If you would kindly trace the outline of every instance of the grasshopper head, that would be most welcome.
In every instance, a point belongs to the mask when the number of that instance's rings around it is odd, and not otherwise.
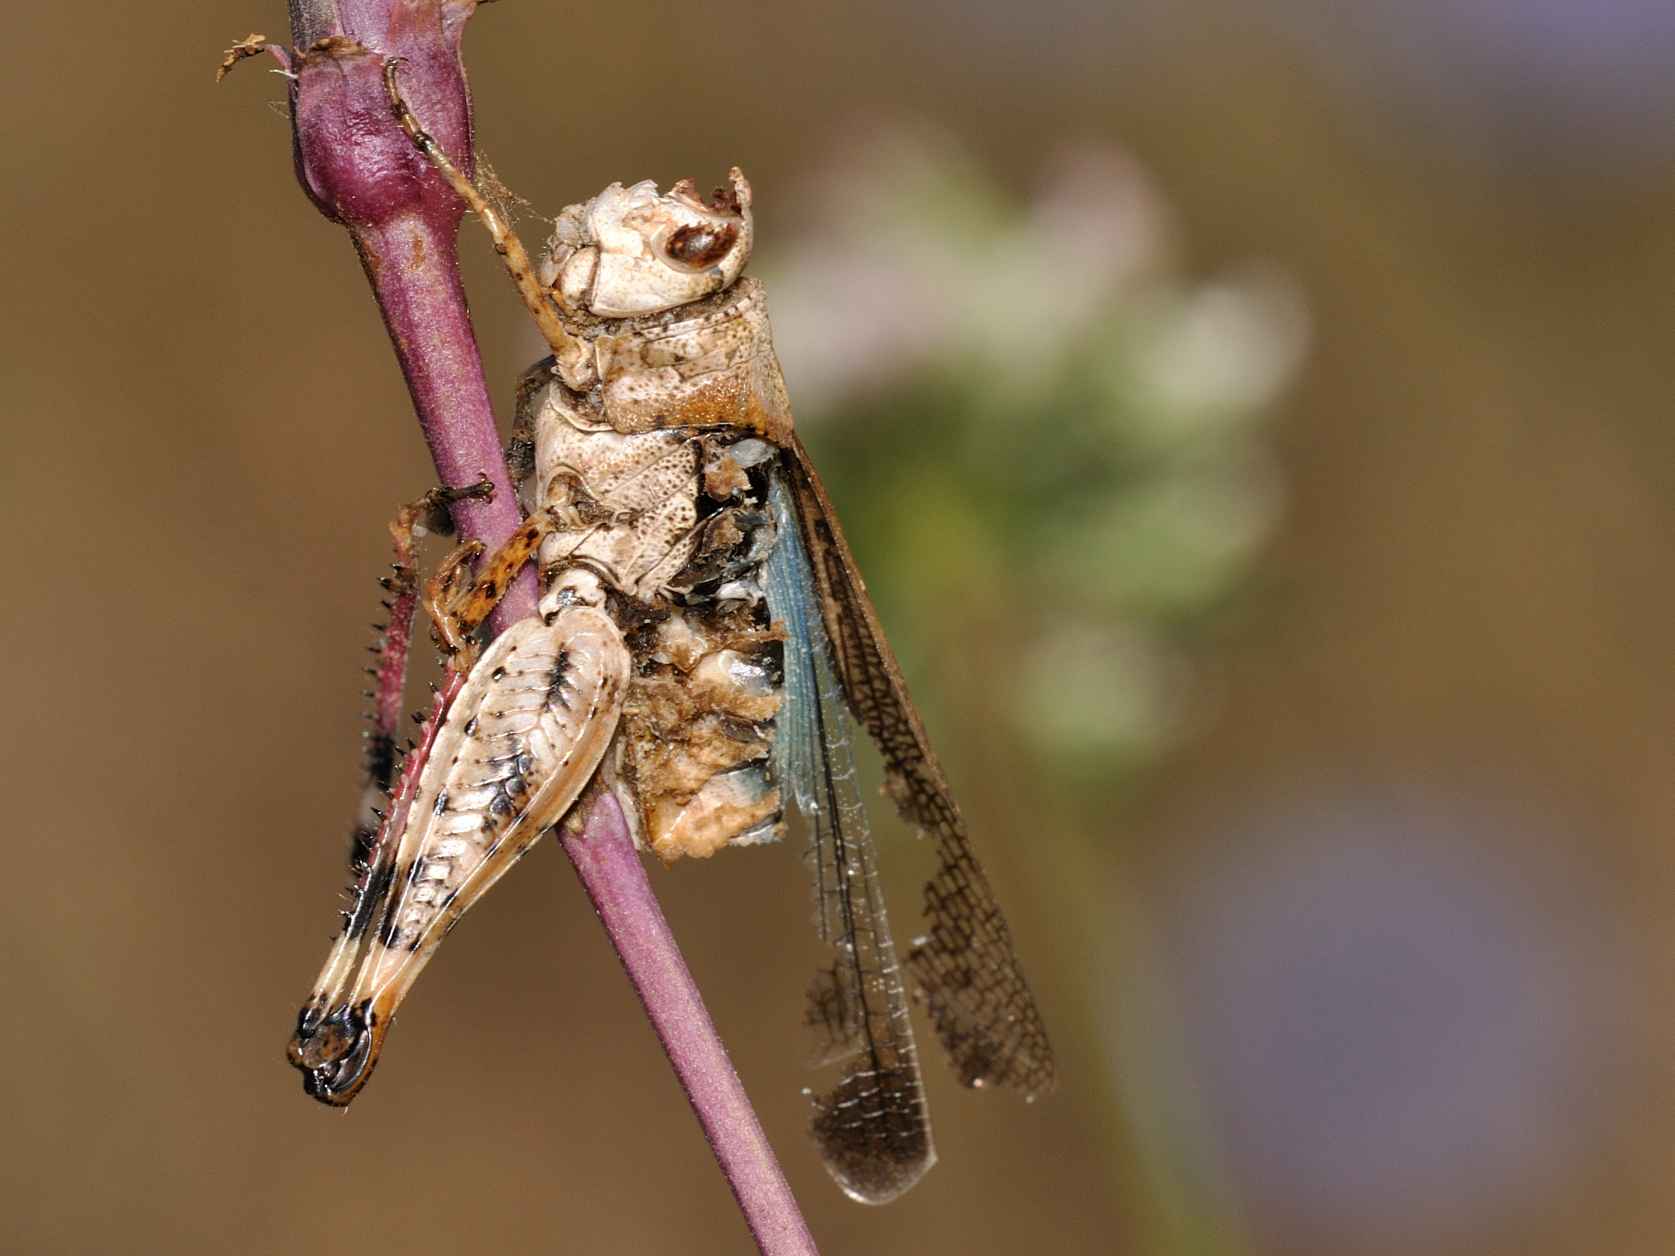
[[[723,291],[737,280],[750,256],[753,233],[750,185],[736,167],[730,171],[728,188],[719,189],[707,203],[687,178],[661,194],[651,180],[627,187],[615,183],[587,203],[569,207],[561,214],[542,266],[542,276],[564,308],[604,318],[627,318],[657,313]]]

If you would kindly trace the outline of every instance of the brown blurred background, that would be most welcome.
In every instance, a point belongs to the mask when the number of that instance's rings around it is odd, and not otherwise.
[[[1062,1091],[1036,1107],[961,1091],[925,1042],[943,1163],[911,1196],[882,1211],[842,1201],[806,1143],[798,1015],[811,952],[794,853],[745,851],[654,878],[825,1252],[1667,1252],[1675,1240],[1671,825],[1675,818],[1671,386],[1674,19],[1650,4],[1366,2],[1324,17],[1310,4],[1039,2],[563,6],[524,0],[483,10],[465,40],[482,148],[506,183],[548,214],[616,179],[750,172],[793,398],[809,380],[811,432],[1011,918],[1062,1055]],[[16,5],[5,97],[4,514],[17,551],[4,635],[9,674],[6,1148],[0,1157],[7,1249],[31,1252],[738,1252],[749,1239],[564,860],[543,850],[453,937],[406,1007],[376,1082],[346,1116],[308,1102],[280,1049],[328,938],[356,767],[360,673],[390,507],[431,479],[397,372],[349,246],[293,186],[281,84],[257,61],[214,89],[219,50],[250,29],[285,34],[278,0],[239,4]],[[1142,215],[1161,233],[1069,323],[1018,321],[1077,351],[1038,378],[968,346],[988,268],[1010,260],[1050,312]],[[1158,411],[1228,419],[1178,458],[1103,459],[1149,420],[1143,376],[1189,392],[1227,365],[1216,302],[1229,291],[1252,369],[1222,402]],[[503,404],[535,344],[481,240],[467,238],[478,325]],[[918,257],[952,231],[990,244],[841,293],[846,212],[880,214],[893,256]],[[960,336],[886,369],[866,357],[868,323],[900,313],[904,290]],[[913,170],[916,153],[956,195],[933,205],[913,182],[842,201],[844,170]],[[1163,463],[1204,491],[1164,493],[1161,551],[1124,524]],[[1090,488],[1044,476],[1013,494],[996,468],[1054,466],[1068,448],[1102,471]],[[907,863],[893,895],[907,937],[917,892]],[[1195,351],[1150,358],[1165,323]]]

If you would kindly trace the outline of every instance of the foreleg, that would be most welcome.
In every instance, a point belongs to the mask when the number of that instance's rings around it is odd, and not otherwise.
[[[562,325],[548,288],[542,284],[522,242],[496,208],[482,194],[472,181],[467,179],[433,137],[425,131],[400,94],[396,79],[401,58],[390,58],[385,67],[386,90],[397,119],[410,138],[486,228],[526,306],[560,363],[575,369],[587,356],[580,342]]]

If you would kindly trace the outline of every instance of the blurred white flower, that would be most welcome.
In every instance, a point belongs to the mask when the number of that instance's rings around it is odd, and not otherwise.
[[[1262,420],[1297,371],[1309,339],[1306,305],[1292,281],[1270,265],[1251,264],[1201,283],[1182,278],[1174,259],[1176,227],[1165,201],[1131,158],[1112,148],[1071,149],[1050,165],[1036,195],[1017,207],[944,135],[922,128],[867,127],[867,145],[838,159],[789,217],[801,230],[789,248],[764,260],[778,346],[801,423],[882,421],[886,446],[866,459],[875,509],[858,524],[890,538],[880,561],[915,575],[885,582],[896,597],[936,604],[996,597],[1022,663],[1010,673],[1008,711],[1019,739],[1060,762],[1141,764],[1182,733],[1193,707],[1188,626],[1236,590],[1282,514],[1283,486],[1261,439]]]
[[[1017,718],[1043,752],[1053,755],[1100,762],[1108,768],[1146,759],[1170,742],[1182,724],[1190,672],[1184,660],[1154,637],[1082,621],[1050,627],[1032,645],[1017,670],[1014,685]]]
[[[929,129],[874,129],[866,147],[837,161],[802,202],[795,241],[787,251],[766,254],[757,268],[769,285],[777,346],[799,407],[819,414],[848,394],[884,389],[904,374],[948,358],[991,363],[997,386],[1006,388],[1056,366],[1074,333],[1105,312],[1118,292],[1165,260],[1173,229],[1163,204],[1132,160],[1111,149],[1086,149],[1066,153],[1051,169],[1040,193],[1020,217],[1007,215],[989,181],[958,154],[954,140]]]
[[[1302,297],[1288,277],[1269,266],[1253,266],[1234,275],[1176,295],[1172,309],[1161,310],[1136,333],[1141,346],[1135,361],[1142,391],[1164,415],[1191,423],[1193,415],[1211,422],[1228,422],[1259,413],[1293,377],[1308,342],[1308,318]]]

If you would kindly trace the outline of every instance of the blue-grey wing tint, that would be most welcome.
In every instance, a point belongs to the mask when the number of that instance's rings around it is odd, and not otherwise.
[[[1009,926],[969,840],[965,824],[938,763],[830,501],[802,444],[792,435],[779,460],[831,651],[831,657],[850,712],[879,748],[884,761],[886,790],[901,816],[933,841],[938,867],[923,891],[927,931],[913,942],[906,959],[916,998],[922,1002],[959,1079],[968,1086],[1007,1088],[1032,1099],[1050,1092],[1056,1083],[1055,1058],[1040,1013],[1015,953]]]
[[[868,819],[858,789],[850,717],[835,667],[799,526],[783,476],[776,472],[769,499],[778,538],[763,575],[772,618],[786,628],[784,700],[777,722],[773,757],[781,788],[803,815],[811,834],[806,858],[814,880],[816,930],[833,951],[831,965],[818,971],[810,988],[807,1022],[816,1036],[816,1064],[842,1068],[837,1086],[815,1098],[814,1134],[830,1171],[846,1193],[863,1202],[884,1203],[911,1187],[935,1161],[902,976],[889,930]]]

